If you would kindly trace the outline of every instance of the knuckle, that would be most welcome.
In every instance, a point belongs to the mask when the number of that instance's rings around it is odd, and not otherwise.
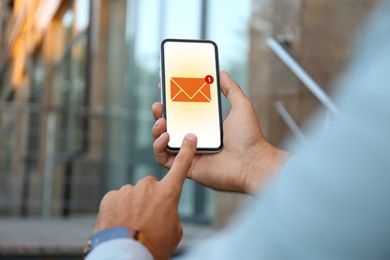
[[[101,201],[101,205],[102,203],[106,203],[108,200],[108,202],[115,199],[116,196],[118,191],[114,190],[107,192],[104,196]]]
[[[157,178],[153,176],[147,176],[138,181],[137,185],[148,184],[155,183],[157,182]]]
[[[153,176],[148,176],[144,177],[144,181],[145,180],[149,182],[157,182],[157,178]]]
[[[120,188],[120,191],[127,191],[132,189],[134,187],[132,185],[128,184],[124,185]]]

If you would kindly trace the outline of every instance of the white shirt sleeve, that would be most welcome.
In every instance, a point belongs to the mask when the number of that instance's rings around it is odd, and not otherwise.
[[[146,247],[139,242],[131,239],[123,238],[118,239],[113,239],[102,243],[97,246],[87,255],[86,260],[111,260],[115,259],[116,260],[154,260],[153,256]]]

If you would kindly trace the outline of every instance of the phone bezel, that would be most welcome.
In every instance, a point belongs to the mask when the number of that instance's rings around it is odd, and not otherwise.
[[[214,45],[214,49],[216,68],[216,79],[218,102],[219,117],[220,139],[220,145],[217,147],[204,148],[206,147],[197,148],[197,153],[215,153],[220,152],[223,148],[223,129],[222,114],[221,95],[220,80],[219,69],[218,48],[217,44],[213,41],[209,40],[191,39],[178,39],[168,38],[170,39],[165,39],[161,42],[160,63],[160,71],[161,101],[163,105],[163,117],[168,121],[167,113],[166,108],[166,90],[165,81],[166,83],[165,76],[166,78],[165,71],[165,60],[164,47],[165,43],[170,42],[195,43],[205,43]],[[168,145],[166,149],[170,152],[177,153],[180,149],[180,147],[172,147]]]

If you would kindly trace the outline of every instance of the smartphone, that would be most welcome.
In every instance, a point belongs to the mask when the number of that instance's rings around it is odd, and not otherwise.
[[[165,117],[167,124],[167,131],[170,137],[167,150],[173,152],[178,152],[186,134],[191,133],[195,134],[198,140],[197,147],[197,152],[209,153],[218,152],[223,149],[223,141],[222,120],[219,76],[218,49],[215,42],[207,40],[166,39],[161,42],[161,101],[163,105],[163,117]]]

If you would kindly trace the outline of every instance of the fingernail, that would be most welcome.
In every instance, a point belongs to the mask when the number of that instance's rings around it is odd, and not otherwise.
[[[196,140],[197,138],[195,135],[190,133],[191,134],[188,134],[184,137],[188,140]]]
[[[157,128],[159,124],[159,120],[157,120],[153,126],[153,128]]]

